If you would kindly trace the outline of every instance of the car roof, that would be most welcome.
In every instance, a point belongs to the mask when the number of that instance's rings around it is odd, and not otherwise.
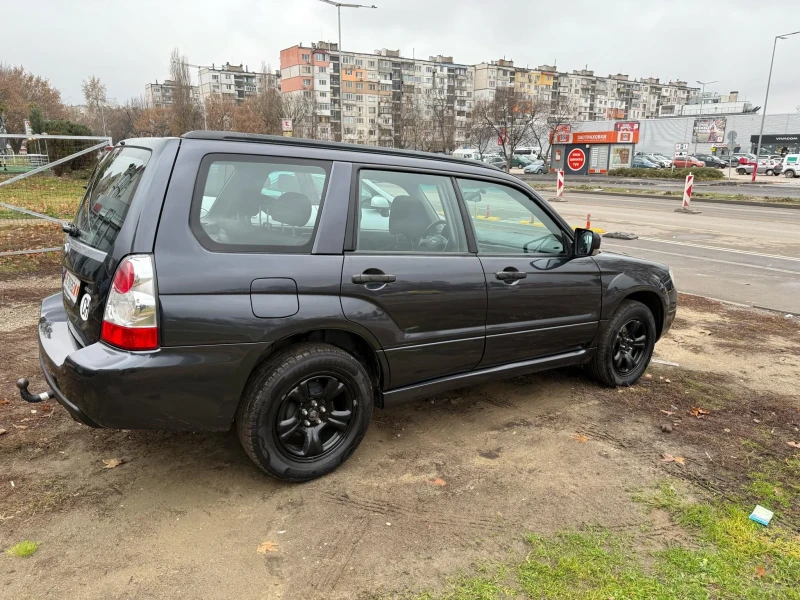
[[[411,150],[346,143],[259,134],[239,133],[235,132],[198,130],[185,133],[180,137],[189,139],[265,144],[312,148],[403,157],[418,159],[433,160],[467,166],[480,167],[496,171],[496,169],[484,162],[441,154]]]

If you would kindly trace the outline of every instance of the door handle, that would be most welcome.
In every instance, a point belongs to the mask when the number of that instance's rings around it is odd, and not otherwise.
[[[396,277],[394,275],[386,274],[378,274],[362,273],[364,274],[352,275],[352,282],[355,284],[384,283],[391,283],[396,281]]]
[[[496,279],[503,281],[518,280],[523,279],[527,277],[527,272],[515,271],[502,271],[495,273]]]

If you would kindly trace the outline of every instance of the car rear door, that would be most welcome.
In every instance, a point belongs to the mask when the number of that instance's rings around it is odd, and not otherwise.
[[[587,347],[595,336],[599,323],[601,307],[601,281],[599,268],[591,257],[573,257],[570,252],[571,238],[565,229],[537,198],[522,188],[499,182],[470,179],[457,179],[462,197],[470,204],[470,222],[474,229],[478,253],[485,275],[488,298],[485,351],[480,366],[485,367],[567,352]]]
[[[344,260],[341,283],[341,301],[345,317],[369,330],[382,346],[390,368],[389,388],[395,388],[473,369],[480,361],[483,353],[487,301],[485,281],[479,258],[468,247],[465,229],[451,178],[430,172],[397,169],[361,167],[357,169],[349,228],[351,234]],[[391,198],[391,202],[374,204],[360,192],[365,188],[378,191],[377,199]]]

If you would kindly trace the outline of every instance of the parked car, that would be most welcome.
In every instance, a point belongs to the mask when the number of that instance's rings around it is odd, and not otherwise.
[[[501,156],[486,156],[482,161],[486,163],[499,169],[503,171],[508,172],[507,160]]]
[[[663,166],[667,168],[672,167],[672,158],[671,158],[659,153],[654,153],[653,155],[658,158],[661,159]]]
[[[761,158],[758,163],[758,173],[773,176],[779,176],[783,170],[783,166],[781,162],[771,159]],[[749,174],[747,175],[753,174],[754,163],[748,163],[744,164],[740,163],[736,168],[736,172],[741,175]]]
[[[524,167],[523,172],[526,174],[546,174],[548,171],[547,167],[545,163],[542,159],[534,159]]]
[[[734,164],[734,166],[751,164],[755,164],[757,160],[755,154],[749,153],[735,153],[731,156],[739,162]]]
[[[652,153],[637,152],[635,156],[641,157],[651,162],[657,166],[662,168],[671,166],[671,161],[659,155]]]
[[[133,138],[116,145],[96,168],[72,223],[64,225],[63,291],[44,299],[37,328],[41,365],[48,390],[32,395],[26,379],[18,381],[21,397],[30,403],[53,397],[77,420],[92,427],[225,431],[233,426],[248,456],[266,473],[290,481],[306,481],[333,471],[355,451],[365,434],[375,407],[384,408],[461,387],[568,365],[586,365],[595,379],[609,387],[635,384],[648,366],[656,341],[668,331],[676,315],[677,293],[671,271],[662,264],[600,250],[600,235],[587,229],[573,229],[528,185],[487,165],[443,155],[282,137],[201,131],[174,138]],[[484,201],[511,218],[499,222],[485,218],[473,208]],[[364,203],[378,189],[379,207]]]
[[[782,167],[784,176],[788,178],[792,178],[800,176],[800,154],[788,154],[783,157]]]
[[[660,168],[659,165],[651,161],[643,156],[634,156],[632,163],[632,168]]]
[[[727,162],[713,155],[707,154],[695,154],[694,158],[704,163],[706,167],[711,167],[722,168],[727,166],[729,164]]]
[[[687,168],[704,167],[706,163],[692,156],[688,156],[686,157],[675,157],[673,160],[673,166],[676,168]]]
[[[511,158],[511,168],[524,168],[532,162],[532,159],[527,156],[523,156],[514,154]]]

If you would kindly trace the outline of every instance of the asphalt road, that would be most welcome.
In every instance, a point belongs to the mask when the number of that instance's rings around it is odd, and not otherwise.
[[[791,313],[800,319],[800,210],[702,203],[695,206],[702,214],[686,214],[673,212],[680,206],[680,199],[653,199],[576,194],[566,194],[567,202],[552,204],[572,225],[584,226],[587,214],[591,213],[591,226],[608,231],[623,231],[636,233],[640,239],[629,241],[604,238],[601,248],[661,262],[672,267],[680,291]]]

